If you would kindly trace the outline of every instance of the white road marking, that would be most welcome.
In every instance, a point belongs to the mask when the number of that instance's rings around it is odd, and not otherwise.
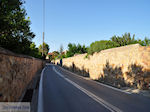
[[[86,94],[94,100],[105,107],[106,108],[112,112],[122,112],[122,110],[120,110],[120,109],[105,101],[99,97],[95,95],[89,91],[80,86],[74,82],[69,79],[64,77],[61,73],[56,70],[54,66],[53,65],[53,70],[61,77],[65,79],[66,81],[70,83],[77,88]]]
[[[44,112],[43,107],[43,73],[44,75],[45,67],[42,71],[41,75],[39,88],[38,101],[38,112]]]
[[[95,81],[96,83],[106,87],[110,88],[114,90],[128,94],[132,94],[132,93],[119,89],[105,84],[101,83]]]
[[[82,76],[76,75],[76,74],[69,71],[61,67],[60,66],[61,69],[67,72],[77,76],[78,77],[82,78],[86,80],[93,81],[93,82],[106,87],[114,90],[128,94],[132,94],[133,93],[129,92],[116,88],[102,83],[91,80],[86,78]]]

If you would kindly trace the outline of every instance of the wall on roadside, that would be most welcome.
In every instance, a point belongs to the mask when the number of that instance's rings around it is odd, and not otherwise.
[[[73,57],[63,59],[63,66],[70,69],[75,69],[81,73],[89,73],[90,78],[95,79],[102,79],[108,82],[114,82],[113,79],[122,80],[125,82],[131,84],[129,85],[134,85],[138,87],[140,83],[140,86],[147,86],[144,88],[147,88],[150,81],[150,47],[145,47],[141,46],[138,44],[133,44],[135,45],[131,45],[103,50],[101,52],[97,53],[95,53],[87,58],[85,58],[87,54],[83,54],[77,55]],[[56,60],[55,63],[59,62],[59,60]]]
[[[45,63],[45,62],[39,59],[34,58],[29,56],[19,55],[16,54],[2,48],[0,48],[0,101],[18,101],[19,97],[23,94],[22,93],[36,73],[36,72],[44,67]]]

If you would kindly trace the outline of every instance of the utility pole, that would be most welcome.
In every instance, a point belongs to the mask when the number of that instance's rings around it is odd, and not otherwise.
[[[44,42],[45,30],[45,0],[43,0],[43,37],[42,50],[42,56],[44,56]]]

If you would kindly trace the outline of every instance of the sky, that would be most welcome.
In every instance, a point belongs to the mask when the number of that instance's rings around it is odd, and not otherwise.
[[[68,43],[72,43],[84,45],[89,46],[92,42],[102,40],[108,40],[114,35],[120,36],[126,32],[130,32],[133,36],[134,33],[136,38],[144,39],[146,37],[150,38],[150,0],[45,0],[45,41],[50,47],[50,52],[55,50],[59,50],[61,44],[66,51]],[[27,13],[27,17],[30,17],[31,23],[31,29],[36,35],[33,41],[38,47],[42,43],[43,21],[43,0],[25,0],[26,2],[24,5]]]

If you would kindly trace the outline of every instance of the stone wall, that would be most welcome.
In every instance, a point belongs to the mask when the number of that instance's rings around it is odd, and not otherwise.
[[[127,84],[134,85],[137,87],[141,88],[141,85],[143,88],[144,84],[146,86],[145,88],[149,87],[147,86],[150,81],[150,47],[145,47],[141,46],[138,44],[133,44],[135,45],[131,45],[104,50],[98,53],[95,53],[87,58],[85,58],[87,54],[83,54],[77,55],[76,56],[64,59],[63,60],[63,66],[70,69],[75,69],[81,73],[89,73],[90,78],[98,80],[104,79],[102,80],[106,80],[108,81],[106,82],[111,82],[113,79],[122,80]],[[55,63],[59,62],[59,60],[56,60]],[[110,80],[107,80],[107,77],[110,79]],[[114,81],[112,81],[112,82],[116,82]],[[140,87],[139,85],[140,83]]]
[[[18,101],[19,97],[23,94],[22,93],[26,87],[38,70],[42,69],[45,64],[45,62],[41,60],[29,56],[19,55],[15,54],[9,51],[2,48],[0,48],[0,101]]]

